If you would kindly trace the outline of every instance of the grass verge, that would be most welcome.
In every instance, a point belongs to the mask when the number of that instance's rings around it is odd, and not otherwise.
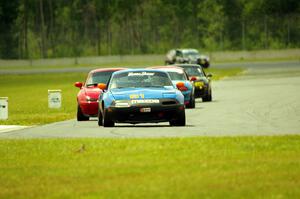
[[[244,73],[245,68],[209,68],[205,70],[207,75],[208,73],[209,75],[209,73],[213,75],[212,80],[219,80],[224,78],[225,77],[229,77],[236,76],[242,74],[243,71]]]
[[[86,73],[63,73],[59,74],[42,74],[20,75],[0,75],[0,91],[1,97],[9,97],[9,120],[0,120],[0,124],[29,125],[34,125],[50,123],[74,118],[77,110],[76,96],[79,89],[73,86],[75,81],[84,81],[85,79]],[[48,109],[48,89],[62,89],[62,108],[57,110],[53,109]],[[233,76],[238,74],[243,70],[240,68],[229,68],[227,69],[209,69],[209,72],[213,74],[213,79],[217,80],[225,76]]]
[[[62,74],[45,74],[23,75],[1,75],[0,82],[1,85],[0,90],[1,96],[9,97],[9,103],[8,107],[9,113],[9,120],[0,120],[0,124],[29,125],[35,125],[48,123],[70,119],[75,117],[76,105],[76,93],[78,92],[78,88],[74,87],[74,82],[79,81],[83,81],[86,75],[85,73],[66,73]],[[62,89],[62,109],[48,109],[48,89]]]
[[[37,139],[23,140],[0,140],[0,198],[135,198],[268,198],[300,198],[300,136],[279,136],[277,137],[232,137],[212,138],[208,137],[188,138],[140,139],[49,139],[41,140]],[[83,143],[86,149],[80,153],[75,152]]]

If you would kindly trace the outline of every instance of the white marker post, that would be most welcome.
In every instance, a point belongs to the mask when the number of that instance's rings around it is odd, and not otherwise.
[[[0,97],[0,120],[7,120],[8,118],[8,97]]]
[[[48,90],[48,107],[52,109],[57,109],[61,108],[62,97],[61,96],[61,90]]]

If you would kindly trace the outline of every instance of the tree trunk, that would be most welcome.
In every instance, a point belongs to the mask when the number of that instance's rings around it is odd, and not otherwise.
[[[28,13],[27,4],[27,0],[25,0],[24,3],[24,48],[25,52],[24,54],[24,58],[28,59],[29,58],[28,43]]]
[[[55,57],[56,55],[55,44],[54,37],[55,39],[54,34],[55,34],[54,29],[54,21],[53,6],[52,0],[48,0],[49,8],[50,25],[49,30],[50,44],[52,51],[52,56]]]
[[[101,34],[99,22],[96,21],[96,25],[97,23],[96,28],[96,37],[97,43],[96,41],[97,45],[96,43],[97,47],[97,55],[100,56],[101,54]]]
[[[43,0],[40,0],[40,14],[41,26],[40,24],[41,30],[40,29],[41,33],[41,50],[42,58],[47,58],[46,45],[45,27],[44,20],[43,2]]]

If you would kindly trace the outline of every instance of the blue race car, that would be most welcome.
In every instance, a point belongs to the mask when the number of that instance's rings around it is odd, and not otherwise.
[[[139,123],[148,123],[169,122],[171,126],[185,126],[186,122],[185,115],[184,97],[180,91],[173,85],[168,73],[159,70],[147,69],[130,69],[119,71],[113,73],[110,80],[107,85],[105,84],[100,84],[97,86],[105,92],[99,96],[98,125],[106,127],[113,127],[117,123],[130,123],[134,124]],[[182,86],[180,83],[178,87]]]
[[[180,82],[184,83],[185,84],[181,87],[181,91],[184,96],[184,98],[185,104],[187,108],[195,108],[195,88],[193,84],[189,79],[188,76],[183,68],[174,66],[159,66],[155,67],[150,67],[152,68],[161,70],[166,71],[169,75],[172,81],[175,86]]]

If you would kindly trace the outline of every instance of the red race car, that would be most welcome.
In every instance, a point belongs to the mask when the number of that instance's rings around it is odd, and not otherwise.
[[[98,99],[99,95],[103,92],[96,86],[100,83],[102,83],[107,84],[113,72],[125,69],[126,68],[104,68],[102,69],[97,69],[90,71],[85,82],[85,83],[80,82],[76,82],[75,85],[76,87],[80,88],[80,90],[77,95],[78,108],[77,109],[77,121],[84,121],[89,120],[89,117],[92,117],[97,116],[98,112]]]

